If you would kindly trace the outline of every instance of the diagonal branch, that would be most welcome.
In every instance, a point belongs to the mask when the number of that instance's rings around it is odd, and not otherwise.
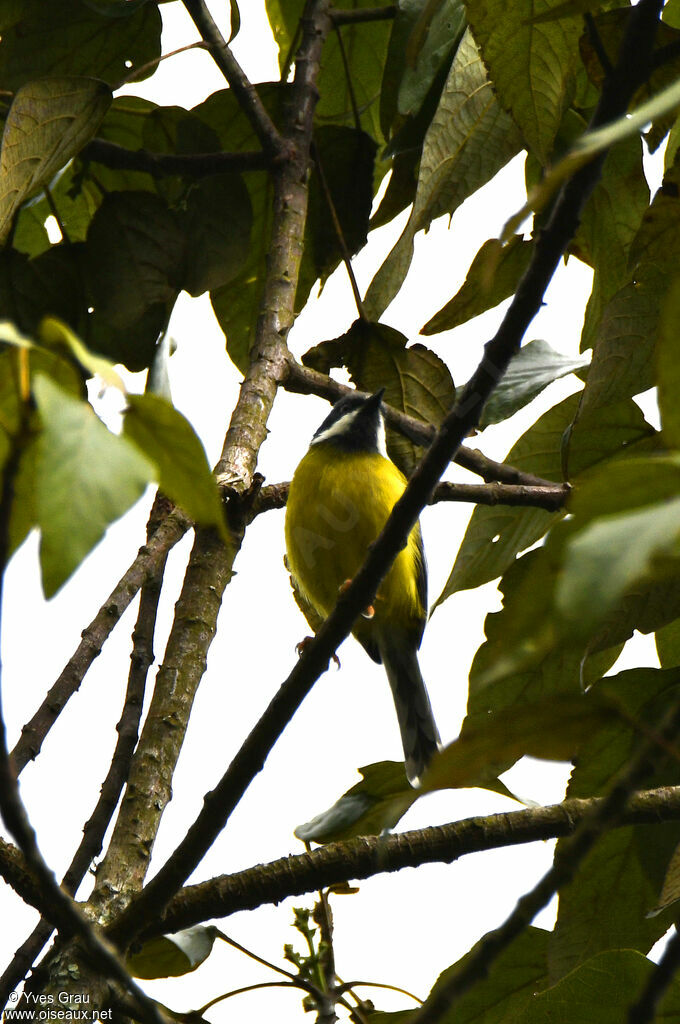
[[[206,5],[204,0],[183,0],[184,5],[195,24],[203,40],[210,45],[210,51],[216,64],[222,72],[245,114],[251,123],[266,153],[272,158],[280,158],[286,156],[286,149],[283,138],[269,116],[254,87],[245,74],[219,30]]]
[[[62,880],[62,887],[70,895],[74,896],[93,859],[100,853],[105,833],[112,817],[127,777],[131,758],[137,741],[148,671],[153,661],[153,639],[166,557],[168,552],[154,574],[142,587],[136,624],[133,633],[133,648],[127,690],[120,720],[117,726],[118,738],[108,772],[102,784],[99,798],[93,811],[83,828],[83,837]],[[8,996],[22,981],[51,935],[53,928],[49,920],[43,916],[32,932],[17,950],[12,960],[0,978],[0,1007],[6,1004]],[[147,526],[148,542],[172,506],[168,499],[157,492]]]
[[[160,524],[151,541],[144,545],[127,571],[90,624],[83,630],[81,643],[47,694],[41,705],[29,722],[22,728],[21,735],[11,754],[14,771],[19,775],[28,762],[36,758],[48,733],[68,701],[77,691],[91,664],[100,653],[104,643],[143,584],[153,576],[171,548],[180,540],[192,523],[179,509],[175,510]]]

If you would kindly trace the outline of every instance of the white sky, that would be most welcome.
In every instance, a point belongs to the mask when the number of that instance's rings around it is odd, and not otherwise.
[[[340,650],[342,668],[321,678],[197,872],[196,880],[303,850],[292,829],[324,809],[356,781],[358,766],[402,755],[391,697],[382,672],[351,639]],[[307,629],[292,599],[283,565],[283,512],[262,515],[249,530],[225,603],[175,779],[173,800],[164,817],[154,856],[156,867],[168,855],[295,660],[294,646]],[[401,985],[425,996],[437,974],[507,916],[517,897],[550,865],[551,842],[469,857],[452,866],[436,865],[364,881],[358,896],[334,898],[337,970],[344,979],[357,977]],[[85,565],[48,605],[41,599],[35,536],[26,543],[9,567],[3,627],[4,692],[11,744],[76,646],[80,635],[142,543],[149,502],[144,500],[113,528]],[[137,607],[129,610],[46,743],[41,757],[22,774],[22,789],[44,854],[59,874],[67,866],[110,760],[129,661],[129,636]],[[456,213],[450,229],[445,217],[418,239],[409,281],[383,319],[415,340],[422,324],[454,294],[481,242],[499,233],[507,216],[522,204],[523,168],[520,158]],[[179,349],[171,361],[173,398],[201,435],[212,463],[217,457],[240,383],[207,300],[182,295],[170,324]],[[420,661],[444,740],[456,736],[465,711],[467,670],[482,637],[483,614],[499,605],[494,584],[455,596],[436,611],[426,630]],[[328,406],[322,400],[279,394],[259,466],[269,483],[289,478]],[[175,1009],[190,1009],[231,988],[274,977],[220,943],[211,957],[193,976],[148,985],[148,990]],[[542,337],[564,353],[576,353],[591,272],[573,259],[558,274],[527,338]],[[192,107],[224,82],[206,52],[190,52],[164,62],[152,80],[126,90],[165,103]],[[289,342],[297,356],[322,339],[339,335],[357,317],[344,271],[339,270],[297,322]],[[280,963],[283,943],[301,944],[290,927],[293,905],[312,905],[311,895],[219,922],[226,932],[261,955]],[[423,522],[433,600],[448,576],[471,509],[448,504],[425,510]],[[422,340],[447,360],[458,383],[468,378],[500,318],[504,306],[455,331]],[[400,830],[518,806],[480,790],[435,795],[421,801],[400,824]],[[244,25],[233,49],[253,81],[276,75],[276,50],[267,44],[262,2],[241,4]],[[301,1020],[300,995],[273,990],[238,997],[209,1011],[209,1019],[276,1017],[283,1024]],[[536,417],[578,386],[573,376],[555,384],[511,423],[485,431],[476,444],[488,455],[498,459]],[[546,804],[562,797],[565,768],[536,762],[514,768],[509,784],[522,795]],[[3,886],[0,890],[0,963],[3,967],[36,918]],[[170,556],[155,651],[160,660],[189,549],[186,538]],[[380,231],[353,265],[363,289],[401,230],[403,220]],[[163,3],[165,53],[197,37],[181,3]],[[364,989],[382,1009],[405,1008],[403,997]],[[638,664],[658,664],[648,640],[635,645]],[[537,920],[550,928],[554,909]],[[228,3],[213,4],[214,15],[228,11]],[[455,467],[451,479],[473,479]]]

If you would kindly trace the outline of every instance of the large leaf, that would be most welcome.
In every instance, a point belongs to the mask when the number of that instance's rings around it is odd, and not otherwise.
[[[676,455],[624,461],[600,468],[576,492],[570,507],[573,515],[572,530],[566,540],[560,576],[555,595],[555,607],[563,630],[573,634],[587,633],[613,609],[624,595],[636,584],[675,575],[680,571],[680,498],[675,497],[680,489],[680,460]]]
[[[528,146],[545,167],[551,154],[553,141],[573,93],[579,57],[578,41],[582,31],[582,18],[576,13],[556,21],[545,21],[537,17],[561,5],[561,0],[516,0],[510,4],[502,0],[467,3],[468,18],[501,105],[510,112]]]
[[[173,301],[181,286],[183,236],[175,218],[160,198],[149,193],[129,191],[107,195],[91,222],[87,240],[87,255],[95,312],[114,328],[128,328],[154,306],[164,306]]]
[[[212,951],[217,932],[215,926],[196,925],[181,931],[158,936],[143,943],[138,949],[135,943],[126,957],[126,965],[133,976],[145,979],[151,979],[182,976],[195,970],[206,960]]]
[[[485,242],[474,258],[463,284],[458,291],[421,329],[422,334],[429,335],[452,329],[493,307],[513,294],[529,262],[533,249],[533,244],[519,236],[514,236],[505,246],[499,239],[491,239]]]
[[[518,553],[537,541],[560,516],[540,509],[499,506],[478,506],[473,513],[450,576],[437,604],[457,591],[476,587],[501,575],[512,563]],[[644,440],[654,433],[635,403],[629,402],[601,409],[594,415],[581,418],[569,435],[568,466],[571,475],[576,475],[637,441]],[[526,472],[557,481],[562,479],[567,433],[578,410],[579,394],[566,399],[540,417],[513,446],[506,459],[509,463]]]
[[[628,1012],[656,971],[656,964],[633,950],[620,949],[599,954],[568,975],[551,988],[536,994],[513,1020],[513,1024],[583,1024],[619,1024],[627,1018]],[[680,982],[673,980],[661,1002],[658,1020],[675,1021],[680,1013]]]
[[[184,264],[182,274],[182,285],[193,297],[222,286],[237,277],[249,254],[252,213],[249,192],[239,174],[220,174],[204,179],[191,188],[179,220],[179,225],[184,234]]]
[[[658,387],[657,392],[664,441],[670,446],[680,449],[680,410],[678,400],[680,392],[680,339],[678,335],[678,319],[680,312],[680,279],[676,276],[671,283],[660,316],[656,356],[658,376]]]
[[[552,382],[587,365],[589,360],[582,357],[568,357],[556,351],[545,341],[538,339],[523,346],[513,358],[484,408],[480,422],[480,428],[503,421],[525,406]]]
[[[94,134],[111,101],[111,94],[107,84],[93,79],[73,78],[51,78],[29,83],[17,91],[5,123],[0,154],[0,242],[5,240],[11,228],[14,216],[20,205],[44,186]]]
[[[461,0],[446,0],[434,5],[426,0],[403,0],[398,6],[392,29],[382,84],[380,104],[381,126],[386,139],[390,135],[395,122],[418,114],[431,87],[451,59],[463,35],[466,25],[465,10]]]
[[[43,427],[38,443],[36,470],[36,506],[41,535],[40,556],[44,589],[47,597],[51,597],[69,577],[101,538],[109,524],[121,516],[140,496],[154,473],[153,466],[130,441],[109,432],[86,402],[76,400],[46,376],[38,376],[33,387]]]
[[[442,1024],[501,1024],[514,1022],[524,1006],[532,1006],[537,994],[547,983],[546,957],[549,933],[541,929],[529,927],[521,933],[509,947],[493,960],[487,973],[457,1001],[454,1006],[440,1018]],[[468,959],[478,951],[476,945],[471,951],[441,974],[425,1004],[437,998],[440,990],[452,976],[465,967]],[[369,1017],[371,1024],[382,1024],[382,1014]],[[392,1015],[384,1015],[386,1024]]]
[[[559,913],[549,952],[551,977],[555,980],[601,950],[625,947],[646,953],[664,933],[671,921],[668,913],[650,920],[647,914],[656,904],[667,864],[680,838],[680,825],[668,822],[665,826],[651,825],[629,827],[612,831],[603,836],[581,864],[574,881],[560,893]],[[626,671],[597,683],[594,690],[604,691],[623,711],[622,715],[612,716],[597,733],[583,744],[569,784],[568,797],[587,798],[602,795],[628,763],[640,742],[640,733],[633,723],[641,723],[645,729],[655,730],[668,705],[679,698],[680,670],[662,671],[650,668]],[[640,788],[676,785],[680,782],[680,768],[673,758],[659,757],[655,771],[650,770],[640,782]],[[565,841],[560,839],[556,853],[559,858]]]
[[[464,200],[493,177],[521,149],[521,139],[511,120],[498,104],[481,59],[469,30],[459,45],[437,110],[425,138],[414,207],[403,233],[372,281],[365,298],[366,314],[377,320],[398,292],[405,278],[412,259],[414,238],[418,231],[428,227],[432,220],[445,213],[453,213]]]
[[[373,197],[373,185],[376,144],[368,134],[353,128],[329,125],[316,129],[314,137],[314,164],[310,184],[306,247],[310,248],[313,256],[315,277],[325,278],[345,254],[353,255],[361,249],[366,242]]]
[[[409,797],[405,804],[409,805],[413,792],[405,773],[403,762],[381,762],[359,768],[362,780],[343,794],[331,807],[295,829],[295,836],[305,842],[325,843],[344,840],[361,835],[380,834],[385,828],[393,828],[408,807],[395,806],[395,797]]]
[[[15,90],[25,83],[46,76],[78,75],[93,76],[112,84],[118,83],[135,68],[160,56],[161,14],[156,4],[146,3],[129,17],[113,19],[90,9],[82,3],[46,3],[42,0],[24,0],[10,24],[2,32],[2,46],[0,50],[0,78],[5,89]]]
[[[223,510],[215,480],[210,469],[202,444],[188,421],[165,399],[153,394],[129,395],[124,424],[124,436],[136,444],[146,457],[156,465],[159,486],[175,503],[181,505],[191,518],[200,524],[216,526],[225,534]]]

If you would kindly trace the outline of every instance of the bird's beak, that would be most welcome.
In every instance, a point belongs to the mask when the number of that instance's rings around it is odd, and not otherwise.
[[[367,411],[372,411],[380,408],[380,407],[385,390],[385,387],[381,388],[368,398],[364,403],[363,409]]]

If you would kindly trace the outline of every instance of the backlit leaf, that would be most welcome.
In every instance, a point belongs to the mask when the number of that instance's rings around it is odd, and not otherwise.
[[[93,79],[71,78],[46,78],[24,85],[16,94],[5,123],[0,154],[0,242],[7,238],[15,213],[23,202],[40,190],[94,134],[111,100],[111,93],[105,83]]]

